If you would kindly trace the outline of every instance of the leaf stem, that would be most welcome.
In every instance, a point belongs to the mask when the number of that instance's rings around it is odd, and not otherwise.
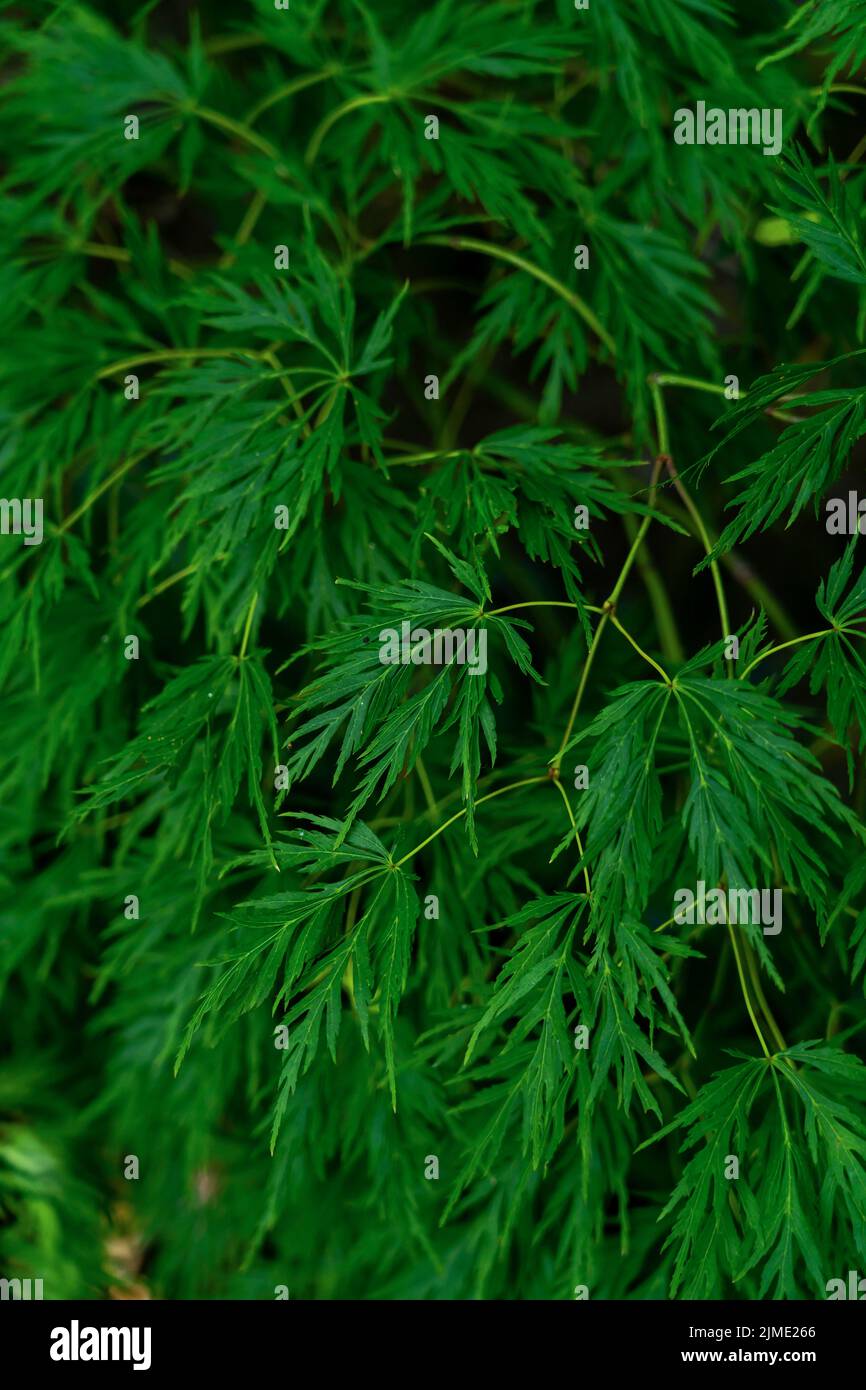
[[[251,349],[239,347],[207,348],[166,349],[140,354],[129,358],[116,361],[101,369],[93,380],[100,380],[131,367],[160,361],[179,360],[201,357],[214,358],[229,358],[237,356],[247,357],[256,360],[266,359],[264,353]]]
[[[666,671],[650,656],[644,651],[617,618],[614,612],[610,612],[609,617],[614,627],[618,630],[645,661],[656,670],[668,686],[673,685]]]
[[[650,380],[651,391],[654,383],[660,387],[669,385],[693,389],[715,394],[724,395],[727,388],[723,385],[692,377],[673,374],[654,374]],[[748,393],[741,391],[741,396]]]
[[[754,667],[768,657],[778,652],[806,641],[813,640],[829,635],[836,631],[849,631],[846,629],[829,628],[799,636],[780,644],[771,647],[756,656],[740,675],[741,680],[745,678]],[[850,635],[865,635],[855,632]]]
[[[148,450],[133,456],[120,466],[106,479],[94,489],[77,509],[61,522],[57,529],[58,536],[65,533],[98,499],[103,493],[128,472],[151,451]]]
[[[615,607],[629,572],[653,518],[650,510],[644,517],[627,555],[620,574],[606,603],[587,655],[583,670],[564,734],[552,765],[558,772],[565,749],[568,745],[600,639],[608,619]],[[650,508],[654,503],[658,479],[663,460],[659,455],[653,466],[649,495]]]
[[[584,852],[579,832],[577,828],[576,821],[568,797],[562,784],[561,780],[558,776],[551,779],[559,791],[563,799],[574,834],[580,857],[583,858]],[[587,866],[584,865],[583,872],[587,896],[591,895],[591,889]]]
[[[451,825],[466,815],[468,808],[464,807],[432,832],[429,836],[412,849],[393,865],[394,869],[399,868]],[[547,775],[540,775],[514,782],[487,794],[475,802],[475,807],[479,806],[492,799],[524,786],[541,783],[550,780]]]
[[[540,607],[559,607],[577,610],[579,605],[569,601],[555,601],[533,600],[509,605],[493,610],[489,610],[482,615],[486,617],[498,616],[510,612],[522,609]],[[583,606],[586,611],[601,615],[605,610],[594,605],[584,604]]]
[[[253,595],[249,607],[246,618],[241,647],[239,655],[239,661],[244,660],[246,653],[253,617],[257,604],[259,595],[257,590]]]
[[[467,237],[447,236],[430,236],[421,239],[424,244],[442,245],[457,249],[474,251],[508,263],[530,274],[553,290],[574,308],[614,357],[616,356],[616,342],[583,299],[541,268],[516,253],[495,244]]]
[[[676,488],[694,523],[707,556],[711,555],[713,547],[701,515],[693,499],[680,478],[672,459],[667,460],[667,470],[673,481]],[[731,631],[728,610],[718,562],[712,558],[709,566],[714,586],[721,623],[723,637],[729,636]]]
[[[725,396],[727,391],[726,386],[696,378],[677,374],[653,373],[648,379],[651,391],[654,384],[660,387],[675,386],[707,392],[713,394]],[[792,415],[788,412],[778,410],[774,407],[765,407],[764,413],[788,423],[800,423],[800,417]],[[740,387],[738,391],[738,399],[749,395],[748,389]]]
[[[429,813],[435,820],[438,816],[437,806],[431,783],[420,752],[415,759],[415,770],[419,778],[428,808]]]
[[[742,992],[750,1018],[767,1060],[771,1061],[771,1056],[756,1017],[746,984],[745,978],[734,931],[731,923],[728,921],[728,927]]]
[[[91,241],[75,242],[71,248],[74,254],[83,254],[94,258],[110,260],[117,263],[130,264],[132,260],[132,254],[125,248]],[[195,272],[193,268],[174,258],[168,258],[166,263],[170,271],[182,279],[189,280],[194,278]]]
[[[313,133],[305,155],[305,163],[309,166],[314,163],[325,136],[338,121],[351,112],[367,105],[388,103],[394,99],[392,93],[364,93],[348,100],[327,115]]]
[[[191,109],[193,114],[226,133],[231,134],[258,150],[277,164],[281,161],[280,152],[275,146],[243,123],[236,121],[220,112],[206,107],[195,106]]]
[[[245,124],[248,128],[269,108],[288,97],[309,87],[326,80],[340,71],[339,64],[330,64],[318,72],[304,75],[276,89],[254,106],[248,113],[245,119]]]
[[[663,581],[647,549],[645,545],[638,551],[637,565],[652,607],[663,655],[667,661],[679,665],[685,662],[685,654],[680,638],[672,606]],[[629,544],[634,540],[637,530],[637,522],[631,513],[626,513],[621,517]]]
[[[234,239],[235,247],[241,247],[247,243],[267,203],[267,195],[258,189],[252,197],[244,215]],[[237,258],[235,251],[229,250],[224,253],[219,262],[219,269],[227,269],[234,265]]]
[[[638,531],[631,545],[619,576],[607,601],[607,605],[615,606],[618,600],[641,545],[653,519],[652,511],[649,511],[643,518]],[[658,457],[654,462],[648,497],[648,504],[651,509],[654,505],[659,474],[664,461],[662,457]]]
[[[611,611],[594,605],[582,604],[585,611],[607,617],[643,659],[659,673],[667,684],[671,684],[670,678],[661,666],[643,650],[624,626]],[[551,601],[533,600],[505,606],[505,607],[485,612],[482,616],[487,618],[522,609],[541,607],[559,607],[576,610],[580,607],[578,604],[565,601]]]
[[[666,468],[695,526],[707,556],[712,554],[712,545],[700,513],[694,501],[680,479],[670,451],[670,441],[668,424],[662,389],[664,378],[650,377],[649,385],[655,412],[660,453],[664,456]],[[730,624],[724,590],[717,561],[712,559],[710,566],[722,627],[722,637],[727,638],[730,633]],[[695,379],[679,378],[681,382],[695,383]],[[728,675],[733,674],[728,666]],[[698,383],[702,390],[704,384]]]
[[[764,994],[753,950],[747,938],[743,937],[743,948],[754,992],[775,1041],[781,1051],[787,1051],[787,1045],[774,1017]]]
[[[162,581],[137,601],[136,608],[142,608],[160,594],[176,583],[182,580],[199,569],[199,562],[197,561],[176,572]]]
[[[584,692],[600,639],[610,615],[607,611],[602,616],[594,634],[592,642],[588,650],[581,676],[564,733],[558,750],[551,765],[558,772],[566,748],[569,742],[576,718],[579,711]]]

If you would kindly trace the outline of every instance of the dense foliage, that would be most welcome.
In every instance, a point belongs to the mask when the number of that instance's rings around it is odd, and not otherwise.
[[[827,500],[856,492],[866,431],[865,6],[862,0],[589,0],[434,0],[417,8],[392,0],[40,4],[0,6],[2,172],[0,534],[0,980],[0,1274],[44,1279],[46,1297],[294,1298],[812,1298],[866,1260],[866,827],[866,574],[856,537],[827,529]],[[782,112],[783,148],[674,140],[675,111],[698,105]],[[675,918],[675,892],[697,887],[782,892],[782,928]],[[484,634],[485,662],[384,663],[381,633],[403,625]],[[15,499],[43,499],[42,544],[13,527]]]

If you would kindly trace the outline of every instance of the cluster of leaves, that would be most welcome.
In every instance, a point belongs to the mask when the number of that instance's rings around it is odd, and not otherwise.
[[[47,1296],[292,1297],[460,1298],[669,1297],[809,1298],[866,1257],[866,852],[866,570],[858,548],[823,527],[827,495],[847,492],[866,430],[864,169],[856,116],[864,97],[863,0],[757,8],[738,0],[481,3],[438,0],[410,18],[399,0],[139,6],[121,19],[105,0],[45,6],[2,3],[0,468],[5,522],[0,539],[0,984],[0,1273],[44,1279]],[[673,110],[697,102],[783,109],[786,152],[673,143]],[[699,884],[783,893],[784,931],[675,921],[674,890]],[[384,631],[473,633],[484,662],[382,661]],[[28,546],[8,527],[9,498],[44,501],[43,542]]]

